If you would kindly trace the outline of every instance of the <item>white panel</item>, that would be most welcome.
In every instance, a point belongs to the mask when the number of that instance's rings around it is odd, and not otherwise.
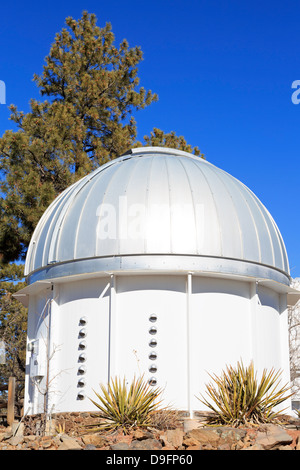
[[[190,184],[193,201],[196,223],[197,250],[199,255],[205,255],[222,256],[222,247],[221,234],[217,210],[213,194],[209,186],[207,178],[205,176],[204,168],[193,159],[186,159],[184,162],[184,167],[188,177]],[[183,165],[182,159],[181,164]]]
[[[41,413],[45,412],[44,405],[44,396],[43,394],[46,390],[46,376],[48,364],[47,361],[47,354],[49,343],[49,321],[51,310],[51,288],[42,290],[37,296],[31,296],[29,304],[28,315],[27,343],[26,360],[25,391],[24,409],[26,413],[30,409],[32,413]]]
[[[119,252],[123,254],[141,253],[145,252],[147,231],[146,233],[147,226],[148,206],[147,208],[148,196],[148,183],[152,162],[152,158],[140,158],[133,161],[134,165],[131,172],[130,177],[127,182],[126,188],[121,196],[119,203],[117,233],[119,240]],[[129,166],[129,160],[126,164]]]
[[[185,170],[185,165],[180,161],[177,157],[166,159],[170,192],[170,201],[169,205],[171,233],[171,247],[172,253],[181,253],[197,254],[197,242],[196,217],[194,201],[190,183]]]
[[[280,326],[279,303],[279,295],[267,288],[260,286],[257,288],[259,304],[257,307],[257,331],[255,332],[257,341],[257,359],[259,370],[262,371],[265,367],[269,370],[273,367],[277,370],[281,368],[281,347]]]
[[[191,390],[193,410],[205,408],[194,396],[200,397],[200,393],[204,393],[206,384],[211,381],[209,374],[220,374],[227,364],[235,366],[241,358],[246,365],[250,362],[251,358],[250,304],[249,299],[249,287],[246,283],[224,280],[197,278],[193,277],[193,287],[191,319],[191,326],[192,368],[193,372]]]
[[[109,305],[109,288],[107,279],[94,280],[75,282],[71,284],[64,284],[60,286],[58,300],[59,304],[55,316],[52,320],[53,369],[57,374],[53,382],[55,393],[50,399],[55,405],[55,411],[94,410],[94,406],[88,398],[95,398],[93,390],[99,391],[99,382],[107,383],[108,371]],[[80,390],[85,390],[86,400],[78,400],[77,395]],[[82,388],[78,386],[78,381],[81,377],[86,381],[86,386]],[[83,351],[86,355],[86,361],[81,364],[79,357]],[[82,376],[78,370],[81,365],[86,368],[86,372]],[[87,346],[85,350],[80,349],[80,341],[85,341]],[[87,325],[81,325],[79,321],[83,317],[87,318]],[[80,333],[83,328],[87,331],[86,337],[80,337]]]
[[[153,158],[153,160],[149,176],[148,191],[147,214],[146,240],[145,253],[171,253],[171,236],[172,238],[170,220],[170,190],[168,182],[168,176],[165,159],[161,157]]]
[[[187,383],[186,318],[186,308],[185,277],[160,277],[141,276],[139,277],[118,277],[117,286],[117,336],[116,371],[117,375],[124,376],[130,381],[134,375],[138,376],[144,374],[145,380],[156,376],[158,386],[164,389],[163,397],[166,404],[174,404],[181,409],[187,409]],[[157,367],[157,373],[148,372],[149,366],[154,363]],[[149,359],[150,352],[157,352],[157,360],[153,361]],[[152,348],[148,343],[153,339],[157,339],[157,346]],[[157,332],[154,336],[148,332],[151,327],[157,327]],[[151,314],[157,315],[157,320],[154,324],[149,319]]]

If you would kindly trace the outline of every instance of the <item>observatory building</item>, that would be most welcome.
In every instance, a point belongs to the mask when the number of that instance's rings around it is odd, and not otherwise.
[[[93,411],[97,409],[90,400],[96,398],[93,390],[100,392],[99,384],[117,376],[128,381],[141,375],[152,385],[162,387],[165,404],[191,413],[205,408],[198,399],[210,379],[208,374],[218,374],[228,365],[235,365],[241,359],[246,366],[252,361],[259,374],[265,368],[282,369],[282,383],[289,382],[289,361],[287,305],[292,295],[287,254],[281,235],[271,215],[260,201],[245,185],[229,174],[203,159],[182,151],[157,147],[136,148],[100,167],[62,192],[47,209],[36,227],[28,249],[25,268],[27,286],[16,295],[28,308],[28,335],[26,369],[26,387],[24,413],[33,414],[46,411],[50,412]]]

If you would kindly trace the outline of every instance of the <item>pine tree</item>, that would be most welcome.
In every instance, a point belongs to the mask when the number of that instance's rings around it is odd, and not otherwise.
[[[25,286],[24,282],[19,282],[23,277],[23,266],[18,264],[13,263],[4,265],[0,263],[1,280],[0,285],[0,339],[5,345],[5,363],[0,365],[0,385],[8,384],[8,378],[12,376],[16,377],[16,402],[18,405],[23,395],[25,366],[26,346],[27,314],[27,309],[20,304],[21,303],[12,297],[13,293]],[[20,415],[21,409],[20,404],[17,411]]]
[[[64,28],[55,38],[41,76],[34,75],[34,79],[46,101],[31,100],[29,113],[25,114],[18,111],[16,106],[11,106],[11,118],[18,126],[18,132],[7,131],[0,140],[0,169],[2,173],[1,192],[5,194],[5,200],[1,199],[0,210],[1,220],[0,243],[0,252],[7,262],[24,256],[33,230],[42,214],[55,196],[75,181],[103,163],[120,155],[133,145],[137,135],[136,124],[131,112],[144,108],[157,99],[156,95],[142,88],[138,89],[139,79],[137,75],[138,65],[142,59],[142,53],[139,47],[129,48],[127,41],[123,40],[119,47],[114,46],[114,36],[109,23],[103,28],[97,27],[95,15],[84,12],[82,18],[76,21],[72,18],[65,19],[68,29]]]
[[[96,15],[84,12],[78,22],[69,16],[66,20],[66,27],[56,34],[41,75],[33,75],[44,101],[30,100],[30,112],[24,114],[14,105],[10,106],[12,121],[17,125],[17,131],[7,130],[0,140],[0,224],[0,338],[5,337],[8,342],[10,365],[5,368],[7,373],[20,377],[25,357],[25,342],[24,309],[11,295],[23,285],[23,266],[15,263],[24,260],[33,231],[43,213],[56,196],[67,187],[100,165],[119,156],[133,146],[144,145],[136,142],[138,128],[132,113],[146,107],[158,99],[156,94],[139,87],[138,66],[143,57],[140,47],[130,48],[125,38],[118,47],[109,22],[102,28],[97,25]],[[190,147],[182,136],[178,137],[174,132],[167,134],[155,128],[149,137],[145,136],[145,144],[179,148],[199,154],[199,149]]]
[[[188,144],[183,136],[177,136],[175,132],[171,131],[170,133],[166,133],[158,128],[154,128],[152,132],[151,130],[150,136],[144,136],[144,141],[146,146],[154,146],[172,148],[185,151],[189,153],[193,153],[195,156],[199,156],[204,159],[204,153],[203,155],[198,147],[193,147],[189,144]],[[133,146],[138,147],[144,144],[138,142]]]

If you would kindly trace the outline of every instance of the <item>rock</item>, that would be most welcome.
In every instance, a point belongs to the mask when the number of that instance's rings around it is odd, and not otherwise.
[[[296,443],[295,451],[296,450],[300,450],[300,437],[298,436]]]
[[[231,449],[234,450],[242,450],[240,449],[244,448],[244,442],[241,440],[238,441],[234,444],[231,445]]]
[[[24,434],[24,423],[15,421],[15,422],[12,423],[11,427],[11,431],[14,437],[15,436],[23,436]]]
[[[34,441],[38,438],[34,435],[28,435],[30,436],[25,436],[24,439],[27,443],[29,441]]]
[[[136,440],[143,440],[141,439],[145,438],[144,436],[144,432],[143,430],[138,428],[139,429],[134,430],[133,435],[133,439]]]
[[[209,445],[217,447],[220,440],[220,439],[219,435],[215,432],[209,429],[200,428],[198,429],[194,429],[188,432],[185,437],[184,436],[183,442],[186,446],[187,440],[187,439],[191,439],[195,442],[188,441],[189,443],[188,445],[196,445],[199,444],[208,446]],[[195,443],[196,440],[196,444]]]
[[[55,447],[55,443],[53,439],[50,438],[52,437],[46,436],[44,437],[42,437],[40,441],[40,446],[44,449],[50,449],[51,447]]]
[[[165,446],[169,446],[177,448],[181,446],[183,442],[183,438],[184,434],[182,430],[180,429],[176,429],[174,430],[170,430],[164,431],[166,432],[161,435],[161,440],[162,440]]]
[[[104,437],[97,434],[87,434],[89,435],[84,435],[82,436],[82,440],[85,445],[92,445],[99,448],[100,447],[102,447],[107,444],[107,439]]]
[[[39,445],[37,441],[28,441],[25,446],[26,449],[33,450],[37,450],[39,449]]]
[[[154,437],[153,433],[147,430],[146,430],[139,428],[133,431],[133,440],[140,440],[152,438]]]
[[[81,450],[82,448],[82,447],[75,438],[70,437],[66,435],[64,435],[60,438],[62,442],[59,446],[57,450]]]
[[[200,450],[202,449],[201,445],[197,444],[199,445],[193,445],[186,447],[186,450]]]
[[[211,431],[215,432],[223,439],[227,441],[229,440],[233,442],[239,441],[243,439],[246,436],[247,432],[245,429],[240,428],[236,428],[224,426],[225,427],[219,426],[211,428]]]
[[[200,422],[199,420],[195,419],[186,418],[183,422],[183,428],[185,433],[189,432],[190,430],[197,429],[203,426]]]
[[[129,447],[130,450],[158,450],[162,449],[162,445],[158,440],[149,438],[151,439],[139,440],[133,440]]]
[[[252,446],[250,446],[242,448],[241,450],[247,450],[245,451],[251,450],[249,451],[254,450],[264,450],[263,446],[259,444],[255,444]]]
[[[8,430],[4,433],[2,441],[3,440],[7,440],[11,438],[12,436],[13,438],[13,434],[10,428],[9,430]]]
[[[262,446],[266,450],[272,449],[282,445],[287,445],[291,444],[293,440],[291,436],[282,428],[278,426],[272,424],[265,426],[265,431],[259,431],[256,436],[255,443]]]
[[[227,443],[223,443],[220,445],[218,445],[217,450],[231,450],[231,446]]]
[[[111,445],[111,450],[129,450],[129,446],[130,447],[128,443],[126,442],[118,442],[118,443]]]
[[[19,444],[23,442],[23,436],[14,436],[12,437],[7,440],[7,444],[9,444],[13,446],[17,446]]]
[[[183,438],[183,443],[186,447],[190,447],[199,446],[199,441],[196,439],[187,435],[186,434]]]

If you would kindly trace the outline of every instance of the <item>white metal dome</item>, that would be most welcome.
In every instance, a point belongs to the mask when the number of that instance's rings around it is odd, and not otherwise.
[[[182,151],[157,147],[144,147],[136,149],[104,165],[71,186],[58,196],[45,212],[37,226],[29,246],[24,272],[30,283],[37,280],[88,272],[132,270],[192,270],[218,272],[234,272],[245,275],[260,275],[263,268],[265,276],[289,284],[289,270],[287,254],[281,235],[272,217],[257,197],[240,181],[205,160]]]

